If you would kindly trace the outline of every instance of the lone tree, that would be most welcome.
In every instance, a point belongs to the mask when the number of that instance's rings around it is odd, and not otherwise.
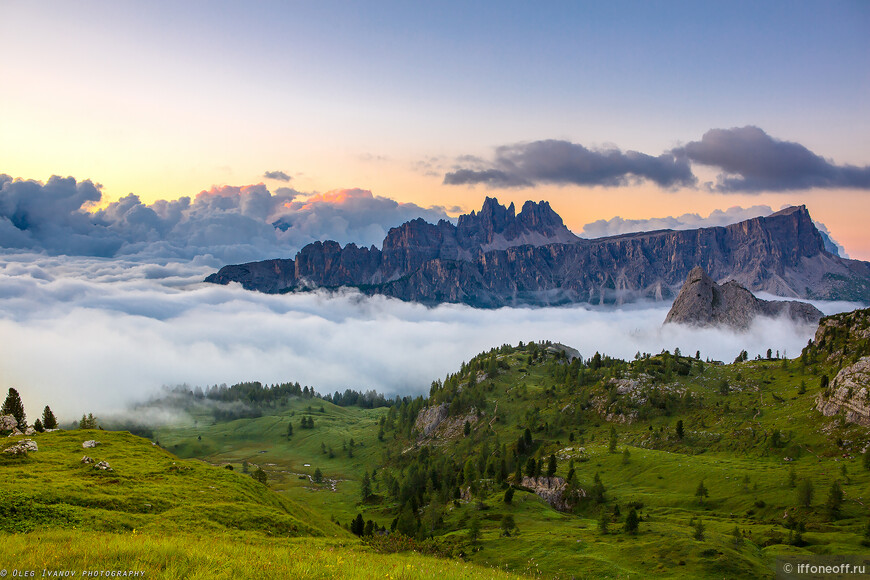
[[[625,532],[631,535],[636,535],[638,531],[640,521],[635,509],[632,507],[626,518],[624,528]]]
[[[602,506],[599,512],[598,525],[599,532],[602,534],[607,534],[610,520],[610,515],[605,507]]]
[[[252,478],[264,485],[267,485],[268,476],[267,476],[266,472],[259,467],[251,474]]]
[[[700,518],[695,522],[694,527],[693,538],[699,541],[703,541],[705,536],[704,531],[705,533],[705,527],[703,523]]]
[[[508,487],[504,495],[504,503],[509,504],[511,505],[514,494],[514,488],[512,487]]]
[[[513,515],[509,514],[505,514],[502,519],[501,524],[501,535],[509,537],[516,528],[515,520]]]
[[[704,500],[709,494],[708,490],[704,484],[703,480],[701,480],[698,485],[695,494],[699,499],[699,503],[703,504]]]
[[[609,447],[609,453],[615,453],[617,448],[618,440],[618,436],[615,427],[611,426],[610,434]]]
[[[365,470],[361,485],[361,499],[364,504],[372,495],[371,480],[368,471]]]
[[[323,479],[323,476],[321,471],[319,467],[315,469],[313,475],[313,481],[316,483],[322,483]]]
[[[292,422],[288,422],[287,431],[287,437],[289,440],[292,436],[293,434],[293,429]]]
[[[9,388],[7,396],[0,411],[0,414],[14,416],[18,424],[18,428],[22,430],[26,429],[26,416],[20,396],[16,389],[13,388]]]
[[[38,418],[37,418],[33,426],[35,431],[40,432],[44,432],[44,427],[42,421]]]
[[[684,427],[683,422],[681,419],[677,421],[676,428],[676,434],[678,438],[678,439],[682,440],[684,436]]]
[[[814,488],[810,479],[802,479],[798,485],[797,490],[797,499],[799,504],[809,508],[812,503],[814,492]]]
[[[826,504],[826,507],[831,518],[836,519],[840,516],[840,512],[844,497],[843,491],[838,481],[834,481],[831,486],[829,492]]]
[[[56,418],[49,406],[45,406],[42,416],[42,424],[45,429],[56,429],[58,425]]]

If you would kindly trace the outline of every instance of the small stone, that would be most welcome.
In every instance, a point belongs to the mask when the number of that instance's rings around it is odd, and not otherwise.
[[[86,464],[90,464],[94,463],[94,460],[90,457],[86,455],[82,457],[81,462],[81,463]]]
[[[97,463],[93,466],[97,469],[108,471],[113,471],[113,470],[109,464],[105,461],[101,461]]]
[[[82,445],[84,449],[85,448],[94,448],[101,443],[97,442],[99,441],[91,440],[87,440],[89,441],[84,441]]]

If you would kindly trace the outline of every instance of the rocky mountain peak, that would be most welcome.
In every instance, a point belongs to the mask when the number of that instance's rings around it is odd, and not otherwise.
[[[797,322],[815,323],[822,317],[822,313],[811,304],[794,301],[769,301],[758,299],[746,288],[734,280],[730,280],[720,285],[710,278],[702,267],[696,266],[689,273],[676,299],[665,320],[665,324],[674,323],[696,326],[727,326],[740,330],[747,330],[757,316],[767,316],[772,317],[785,316]]]

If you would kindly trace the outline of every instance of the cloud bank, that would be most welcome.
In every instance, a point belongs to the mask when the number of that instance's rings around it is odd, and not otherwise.
[[[190,261],[149,264],[117,258],[65,257],[21,253],[3,255],[0,265],[0,384],[17,387],[32,418],[47,403],[69,421],[85,412],[106,413],[155,395],[163,385],[188,384],[194,387],[256,379],[269,384],[292,380],[316,387],[321,392],[376,389],[389,394],[424,394],[433,380],[455,370],[478,352],[506,343],[548,339],[572,345],[588,356],[598,351],[629,358],[637,351],[655,352],[673,348],[729,361],[744,347],[753,355],[771,348],[795,356],[815,330],[782,321],[759,324],[746,336],[723,331],[660,327],[669,305],[637,305],[609,311],[576,306],[564,308],[477,310],[455,304],[429,308],[382,297],[364,297],[354,291],[276,296],[243,291],[238,285],[220,286],[199,283],[210,268]],[[826,313],[854,308],[848,304],[821,304]]]
[[[32,180],[15,180],[7,175],[0,175],[0,247],[58,254],[150,260],[200,259],[213,265],[292,256],[303,246],[317,240],[333,239],[343,244],[351,242],[379,245],[389,229],[418,216],[433,222],[448,217],[440,207],[423,208],[411,203],[399,203],[359,189],[343,190],[311,196],[283,186],[271,192],[264,184],[214,187],[195,196],[145,204],[133,193],[97,211],[90,211],[102,200],[100,186],[92,182],[54,176],[44,183]]]
[[[623,152],[616,148],[595,150],[565,140],[545,140],[496,147],[493,160],[463,156],[453,170],[445,174],[443,182],[448,185],[483,185],[502,188],[531,187],[544,184],[616,187],[649,181],[664,189],[683,187],[699,187],[721,193],[756,193],[764,191],[785,191],[828,188],[870,189],[870,166],[836,165],[799,144],[775,139],[758,127],[747,126],[742,128],[713,129],[705,133],[701,139],[655,156],[633,151]],[[722,170],[715,183],[700,184],[692,169],[693,163]]]

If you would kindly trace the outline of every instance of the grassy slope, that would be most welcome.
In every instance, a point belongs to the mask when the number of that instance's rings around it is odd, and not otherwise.
[[[193,460],[182,460],[141,438],[122,432],[77,430],[33,435],[40,449],[16,460],[0,454],[0,527],[5,533],[0,548],[0,563],[21,570],[64,569],[111,569],[147,571],[148,577],[187,578],[388,577],[447,577],[478,578],[491,577],[493,570],[411,554],[376,555],[314,509],[270,491],[246,475]],[[80,462],[83,454],[111,464],[113,472],[100,471]],[[96,439],[102,443],[94,449],[82,449],[83,440]],[[3,441],[3,448],[20,438]]]
[[[867,522],[870,476],[861,466],[856,451],[869,439],[866,430],[823,417],[813,409],[821,368],[804,369],[795,362],[755,361],[723,366],[705,364],[670,385],[702,397],[703,405],[629,424],[616,424],[619,435],[618,454],[607,452],[610,424],[592,409],[572,414],[565,406],[578,401],[579,391],[561,387],[550,377],[550,361],[528,365],[522,352],[506,356],[510,369],[496,378],[487,394],[487,414],[471,435],[443,447],[457,459],[475,455],[483,439],[496,440],[485,427],[498,400],[498,421],[492,424],[500,442],[510,445],[530,423],[528,411],[539,408],[534,436],[541,454],[575,455],[578,481],[588,490],[597,471],[607,487],[607,510],[619,505],[623,516],[612,521],[610,535],[597,532],[598,507],[583,503],[575,515],[557,513],[535,495],[518,492],[511,507],[502,503],[502,491],[493,486],[484,498],[487,509],[479,513],[474,502],[449,507],[444,519],[450,535],[462,535],[470,517],[481,517],[483,539],[480,550],[470,555],[471,560],[527,573],[595,578],[637,574],[665,577],[740,577],[769,575],[775,554],[826,554],[867,553],[860,543]],[[389,504],[358,505],[361,472],[386,463],[384,457],[407,448],[408,442],[390,432],[385,443],[378,442],[376,420],[384,411],[340,408],[324,403],[324,416],[317,412],[320,403],[298,400],[275,416],[163,431],[160,435],[161,444],[214,462],[247,460],[268,470],[273,487],[346,523],[359,512],[387,527],[397,506]],[[833,480],[842,482],[846,497],[842,517],[832,522],[822,507]],[[811,478],[816,490],[812,508],[797,507],[796,493],[788,481],[792,466],[798,479]],[[806,522],[805,547],[786,546],[785,510]],[[620,532],[629,501],[643,502],[641,533],[634,538]],[[335,489],[298,480],[296,473],[311,473],[318,465],[326,476],[341,479]],[[514,514],[520,536],[500,537],[498,524],[506,513]],[[315,430],[298,430],[300,415],[310,403],[314,406]],[[690,521],[699,516],[707,527],[705,540],[693,540]],[[341,443],[352,437],[360,443],[352,460],[341,454]],[[693,493],[702,479],[711,492],[702,505]],[[736,525],[747,537],[743,545],[736,548],[731,534]],[[337,458],[329,460],[320,451],[321,442],[334,448]],[[680,441],[674,433],[676,420],[683,419],[686,435]],[[782,432],[782,447],[770,447],[774,428]],[[284,435],[288,419],[294,422],[295,433],[289,444]],[[730,384],[730,393],[720,394],[718,386],[723,378]],[[557,473],[565,477],[568,465],[562,460]],[[809,387],[806,394],[797,394],[801,380]],[[627,446],[631,456],[626,464],[620,454]],[[576,448],[585,447],[584,462]],[[586,388],[595,394],[601,385]]]

